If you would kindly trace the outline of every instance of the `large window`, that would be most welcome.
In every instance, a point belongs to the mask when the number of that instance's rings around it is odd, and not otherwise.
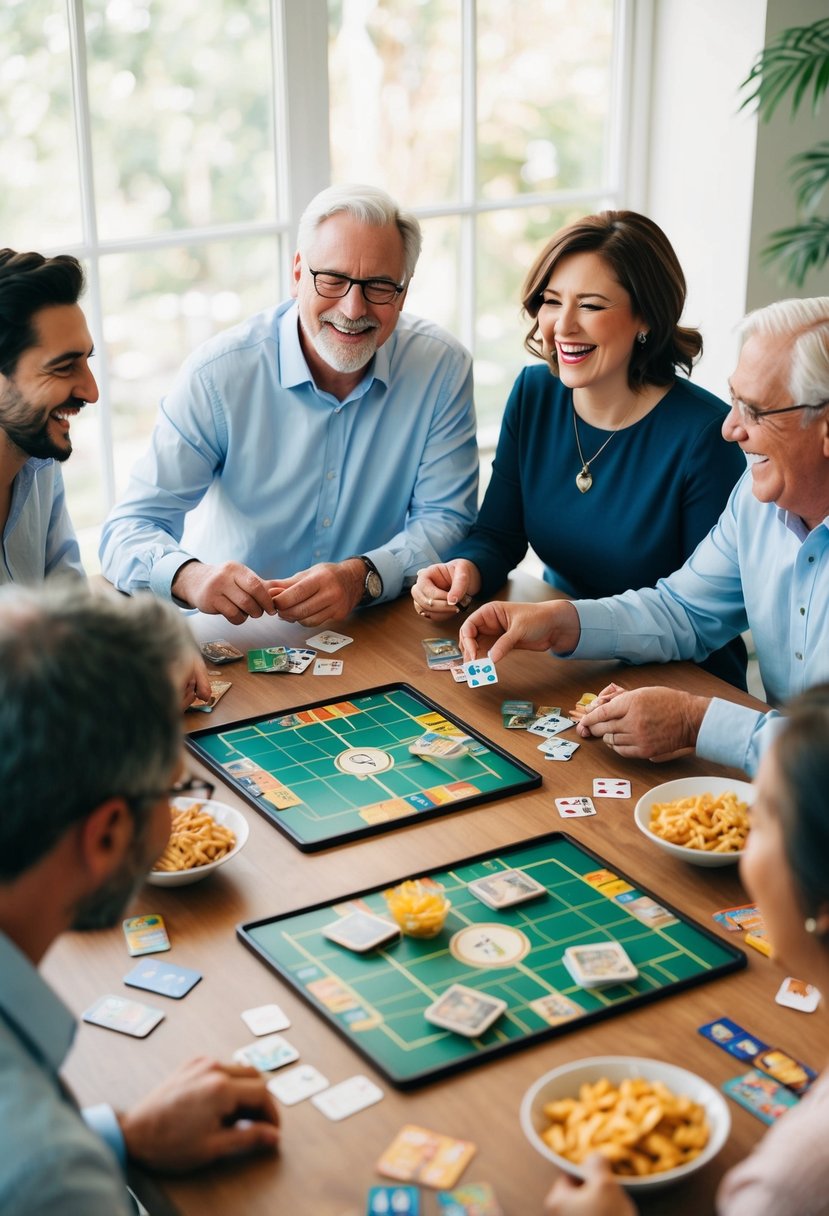
[[[295,221],[305,201],[330,181],[364,180],[384,186],[421,216],[426,243],[407,306],[446,325],[474,350],[482,439],[492,438],[512,379],[525,358],[518,296],[523,275],[546,237],[563,222],[624,197],[619,139],[625,110],[626,52],[633,0],[534,0],[244,0],[5,0],[0,9],[0,126],[7,170],[0,198],[0,244],[78,254],[87,266],[90,287],[84,302],[97,343],[101,403],[73,426],[75,452],[65,468],[70,506],[91,571],[99,526],[150,433],[158,401],[186,354],[204,338],[286,295]]]

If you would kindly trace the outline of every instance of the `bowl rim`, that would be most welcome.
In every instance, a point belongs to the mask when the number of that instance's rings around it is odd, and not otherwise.
[[[651,1057],[620,1055],[587,1056],[561,1065],[540,1076],[523,1094],[519,1114],[520,1124],[526,1138],[535,1150],[565,1172],[583,1180],[583,1169],[554,1151],[541,1138],[533,1118],[533,1106],[541,1090],[552,1081],[585,1069],[620,1070],[619,1080],[636,1075],[649,1079],[647,1067],[655,1065],[672,1073],[678,1081],[664,1081],[676,1094],[684,1076],[690,1078],[695,1086],[701,1086],[705,1094],[692,1099],[704,1104],[710,1128],[709,1140],[698,1156],[691,1161],[667,1171],[639,1177],[613,1174],[616,1181],[627,1190],[655,1189],[679,1181],[708,1164],[723,1148],[729,1137],[731,1129],[731,1113],[725,1098],[710,1081],[696,1073],[672,1062]],[[576,1086],[590,1079],[585,1077]]]
[[[185,795],[180,795],[170,800],[171,809],[186,809],[197,803],[207,809],[207,813],[219,823],[230,817],[230,825],[237,839],[232,849],[223,856],[202,866],[195,867],[182,871],[163,871],[152,869],[148,872],[146,880],[153,885],[164,886],[188,885],[208,876],[239,853],[248,840],[250,828],[247,819],[243,813],[235,807],[216,799],[206,799]],[[221,819],[213,814],[213,807],[220,809],[222,817]]]
[[[713,775],[678,778],[654,786],[640,797],[635,804],[633,814],[635,824],[644,835],[668,853],[679,859],[704,867],[715,868],[738,863],[744,853],[744,849],[724,854],[714,854],[668,841],[653,832],[644,817],[655,801],[668,800],[683,796],[679,788],[693,783],[701,783],[695,787],[700,792],[719,793],[734,787],[737,794],[751,805],[755,796],[755,788],[752,782],[738,778],[727,778]],[[720,788],[704,789],[709,786],[715,782]]]

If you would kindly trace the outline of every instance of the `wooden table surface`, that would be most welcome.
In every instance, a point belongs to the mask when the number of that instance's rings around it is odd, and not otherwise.
[[[510,697],[566,707],[615,678],[629,687],[657,683],[757,704],[689,664],[620,669],[619,665],[555,660],[548,655],[514,652],[498,666],[499,684],[474,691],[427,667],[420,639],[457,631],[416,617],[408,599],[355,614],[342,628],[355,642],[338,653],[345,666],[340,677],[250,675],[240,663],[220,669],[234,684],[212,715],[187,714],[189,730],[405,680],[543,773],[540,789],[319,853],[304,854],[220,782],[216,797],[244,811],[251,835],[239,857],[203,882],[174,889],[144,887],[129,914],[159,912],[166,920],[172,942],[171,961],[202,971],[204,980],[181,1002],[126,988],[121,979],[132,966],[121,930],[66,935],[46,957],[45,975],[77,1015],[103,993],[122,993],[164,1008],[165,1021],[142,1041],[82,1023],[65,1074],[81,1102],[129,1106],[184,1058],[203,1053],[225,1059],[252,1038],[240,1017],[240,1010],[276,1001],[292,1020],[286,1037],[334,1083],[363,1072],[382,1085],[384,1101],[339,1123],[331,1123],[308,1101],[282,1110],[283,1138],[280,1155],[221,1166],[181,1179],[156,1179],[165,1199],[182,1213],[302,1216],[363,1216],[368,1187],[383,1181],[373,1170],[377,1158],[405,1122],[474,1141],[478,1149],[462,1180],[491,1182],[507,1216],[538,1214],[556,1171],[528,1144],[517,1121],[522,1094],[539,1075],[567,1061],[599,1054],[643,1055],[679,1063],[718,1085],[746,1068],[696,1033],[698,1025],[726,1014],[768,1042],[820,1068],[829,1050],[826,1020],[781,1007],[773,1001],[785,967],[747,947],[747,970],[567,1034],[409,1093],[398,1093],[236,939],[235,925],[336,898],[405,873],[421,874],[472,854],[563,828],[553,798],[591,792],[593,776],[627,777],[633,786],[631,802],[600,800],[597,816],[566,823],[573,837],[709,928],[714,910],[745,902],[736,867],[705,869],[675,861],[645,839],[632,820],[635,800],[651,787],[674,777],[729,772],[691,757],[660,766],[620,758],[599,741],[585,742],[567,764],[543,761],[534,736],[501,727],[500,702]],[[643,1213],[701,1214],[713,1210],[713,1195],[722,1173],[751,1149],[764,1130],[756,1118],[729,1102],[733,1121],[731,1138],[719,1156],[684,1185],[640,1201]],[[260,641],[295,643],[312,633],[271,621],[257,624]],[[533,579],[512,583],[511,598],[545,598],[549,591]],[[201,620],[196,633],[232,638],[236,632],[220,619]],[[422,1190],[423,1216],[438,1212],[434,1194]],[[740,946],[742,934],[722,934]]]

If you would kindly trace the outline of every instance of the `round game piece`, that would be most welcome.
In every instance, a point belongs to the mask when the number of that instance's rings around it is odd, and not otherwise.
[[[390,769],[394,763],[393,757],[387,752],[381,749],[372,747],[357,749],[348,749],[337,755],[334,759],[334,763],[339,770],[345,773],[358,776],[372,775]]]
[[[483,923],[464,927],[450,939],[450,950],[453,956],[464,964],[481,968],[490,968],[512,966],[530,953],[530,942],[523,932],[511,926],[495,923]]]

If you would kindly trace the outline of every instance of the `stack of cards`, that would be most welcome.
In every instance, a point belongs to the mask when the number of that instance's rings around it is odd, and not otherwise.
[[[468,754],[469,749],[463,741],[458,736],[440,735],[434,732],[427,732],[411,743],[408,750],[411,754],[429,758],[438,758],[442,760],[452,760],[459,759]]]
[[[287,650],[284,646],[276,646],[267,648],[253,649],[247,652],[247,664],[249,672],[258,673],[278,673],[288,671],[289,661]]]
[[[441,638],[427,638],[420,641],[426,654],[426,659],[428,667],[433,670],[447,670],[462,662],[462,653],[457,643],[451,639]]]
[[[547,894],[547,889],[533,878],[521,870],[513,869],[498,872],[469,882],[467,890],[487,906],[495,910],[499,910],[534,899]]]
[[[638,977],[638,970],[622,947],[617,942],[602,942],[570,947],[565,950],[562,961],[576,984],[585,989],[603,988],[614,984],[634,982]]]
[[[425,1010],[424,1017],[432,1024],[470,1038],[481,1036],[508,1008],[505,1001],[460,984],[453,984],[442,996]]]
[[[222,639],[219,639],[203,643],[200,648],[202,654],[207,661],[220,665],[234,662],[244,658],[243,652],[228,642]]]
[[[400,929],[396,924],[363,911],[355,911],[322,928],[322,932],[325,937],[339,945],[358,953],[365,953],[400,936]]]

